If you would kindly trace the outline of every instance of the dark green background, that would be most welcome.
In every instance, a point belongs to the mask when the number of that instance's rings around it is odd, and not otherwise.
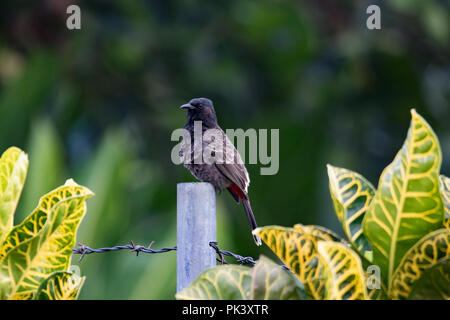
[[[252,180],[250,194],[259,225],[321,224],[339,232],[328,190],[326,163],[357,170],[375,184],[383,168],[390,163],[405,138],[410,119],[409,109],[414,108],[429,121],[439,136],[443,152],[443,173],[450,175],[450,82],[449,1],[398,0],[384,1],[183,1],[103,0],[75,1],[61,0],[31,1],[16,0],[0,2],[0,150],[16,144],[30,155],[30,171],[16,217],[17,224],[34,208],[40,196],[72,177],[97,193],[88,203],[88,213],[81,226],[77,240],[92,247],[110,246],[130,242],[147,244],[155,240],[155,248],[176,245],[176,182],[195,181],[184,168],[170,163],[170,152],[175,143],[170,141],[171,131],[184,125],[186,115],[177,107],[194,97],[204,96],[213,99],[222,128],[280,129],[280,172],[274,176],[259,176],[260,165],[248,165]],[[142,255],[121,252],[86,257],[79,267],[87,279],[81,295],[85,299],[173,299],[175,291],[176,254]],[[267,248],[257,248],[253,243],[243,211],[226,192],[218,197],[218,239],[221,247],[243,255],[271,254]],[[67,5],[78,2],[82,11],[82,30],[69,32],[65,25]],[[376,3],[381,7],[382,29],[371,31],[366,28],[366,6]]]

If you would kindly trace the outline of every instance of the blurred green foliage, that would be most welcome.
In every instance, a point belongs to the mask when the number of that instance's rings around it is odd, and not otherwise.
[[[16,219],[21,220],[37,203],[39,196],[72,177],[95,192],[77,240],[92,247],[110,246],[129,242],[146,243],[156,239],[155,247],[175,245],[176,182],[195,181],[184,168],[175,166],[170,162],[170,132],[184,125],[185,115],[177,107],[194,97],[204,96],[213,99],[222,128],[280,128],[280,172],[274,176],[259,176],[259,165],[248,165],[252,181],[249,193],[259,225],[320,224],[339,231],[328,194],[326,163],[355,168],[373,183],[401,145],[409,120],[409,108],[415,108],[428,120],[440,138],[444,155],[442,174],[450,175],[450,151],[450,80],[449,5],[446,1],[393,0],[388,2],[375,1],[382,9],[382,30],[372,31],[365,28],[367,1],[306,1],[246,0],[240,1],[148,0],[100,0],[80,1],[58,0],[17,0],[0,3],[0,151],[16,144],[30,155],[30,173]],[[112,253],[86,257],[80,265],[83,275],[87,276],[81,298],[96,299],[172,299],[175,291],[175,253],[153,256]],[[254,247],[243,211],[226,193],[219,197],[219,243],[221,247],[245,255],[271,254],[268,249]],[[82,30],[70,31],[65,28],[66,7],[74,2],[81,6]]]

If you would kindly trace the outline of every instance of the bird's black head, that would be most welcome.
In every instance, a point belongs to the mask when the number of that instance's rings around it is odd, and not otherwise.
[[[182,109],[187,109],[187,118],[189,123],[196,121],[202,121],[203,125],[212,127],[216,125],[217,121],[216,114],[214,108],[213,103],[210,99],[204,98],[195,98],[191,100],[190,99],[189,103],[185,104],[180,107]]]

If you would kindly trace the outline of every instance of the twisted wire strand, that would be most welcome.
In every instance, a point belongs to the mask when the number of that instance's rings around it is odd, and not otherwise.
[[[127,245],[120,245],[112,247],[106,247],[102,248],[94,249],[82,244],[80,244],[75,248],[72,249],[72,253],[81,255],[78,261],[81,262],[86,255],[96,253],[101,253],[124,250],[130,250],[131,252],[135,252],[138,257],[140,252],[151,254],[164,253],[178,250],[177,249],[177,246],[165,248],[157,249],[153,249],[151,248],[155,241],[152,241],[148,247],[140,245],[136,245],[132,240],[131,243]],[[254,266],[257,262],[251,257],[245,257],[226,250],[221,250],[218,246],[218,242],[213,241],[208,244],[213,249],[214,249],[218,257],[216,260],[222,264],[230,264],[225,260],[225,256],[234,258],[238,263],[245,265],[249,265]],[[281,266],[286,269],[288,267]]]

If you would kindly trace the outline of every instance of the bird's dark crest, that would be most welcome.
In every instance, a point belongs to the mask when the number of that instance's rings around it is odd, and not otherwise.
[[[195,107],[209,107],[213,109],[214,110],[213,101],[207,98],[195,98],[190,100],[189,104],[193,105]]]
[[[206,127],[214,127],[217,123],[217,119],[214,107],[212,100],[205,98],[195,98],[190,100],[188,104],[182,106],[182,108],[186,108],[187,112],[188,124],[194,121],[202,121]]]

